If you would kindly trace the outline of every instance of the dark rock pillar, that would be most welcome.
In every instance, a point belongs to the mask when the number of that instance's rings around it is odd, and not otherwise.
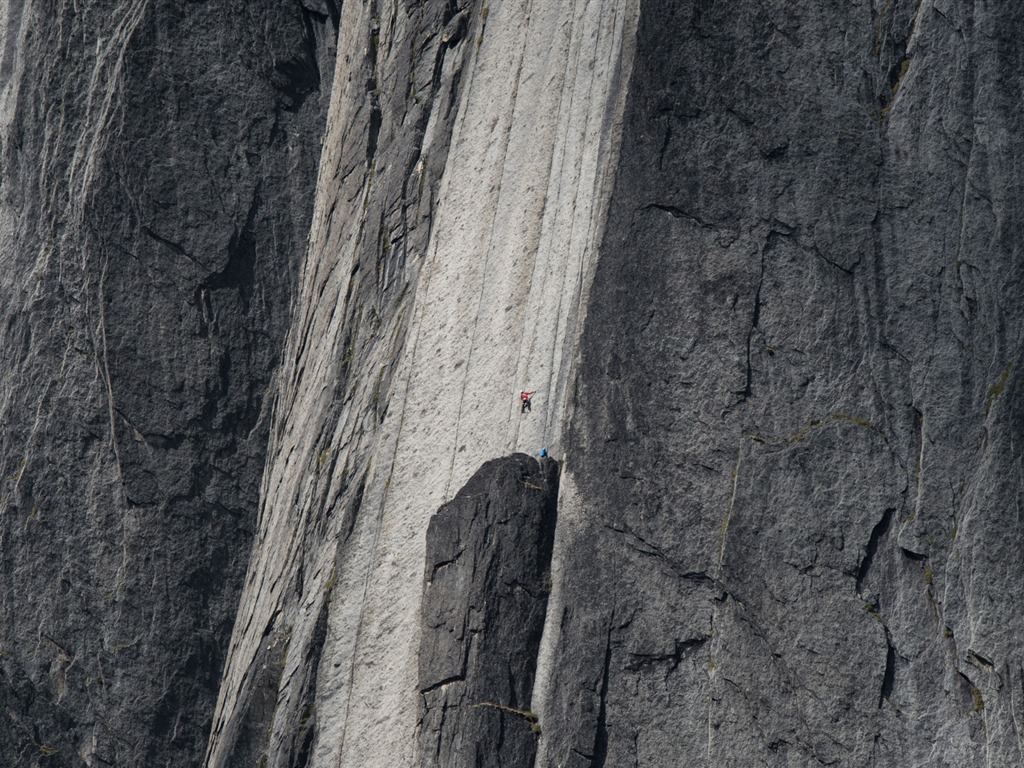
[[[529,707],[550,583],[549,570],[555,523],[558,488],[558,464],[550,459],[535,460],[521,453],[485,463],[453,500],[441,508],[428,527],[419,682],[421,697],[421,765],[449,768],[489,766],[524,768],[532,767],[541,725]]]

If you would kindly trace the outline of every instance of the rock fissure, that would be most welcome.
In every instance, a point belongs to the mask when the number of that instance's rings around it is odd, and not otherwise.
[[[614,621],[614,615],[609,620],[609,624],[605,646],[605,654],[599,689],[597,693],[597,700],[598,708],[593,748],[591,761],[594,768],[604,768],[608,755],[609,735],[607,717],[607,701],[609,690],[612,656],[612,625]]]
[[[864,582],[868,575],[882,539],[889,531],[895,509],[887,508],[878,522],[873,527],[855,576],[855,586],[857,593],[861,595]]]
[[[761,294],[765,276],[766,262],[766,250],[762,249],[761,256],[760,271],[757,284],[754,292],[754,296],[750,327],[746,341],[746,353],[745,384],[744,389],[737,393],[741,396],[741,402],[752,396],[753,374],[753,367],[751,354],[754,334],[758,329],[761,313]]]
[[[886,651],[885,666],[881,683],[878,702],[878,707],[882,708],[884,702],[890,701],[895,683],[896,652],[888,626],[884,627],[886,644]]]

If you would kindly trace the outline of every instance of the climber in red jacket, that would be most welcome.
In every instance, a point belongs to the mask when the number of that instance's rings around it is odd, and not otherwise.
[[[530,392],[522,391],[520,396],[521,400],[521,413],[525,413],[531,410],[531,396],[536,393],[536,391]]]

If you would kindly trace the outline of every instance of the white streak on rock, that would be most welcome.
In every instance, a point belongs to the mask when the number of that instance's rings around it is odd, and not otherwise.
[[[413,764],[418,700],[415,688],[425,530],[430,517],[488,459],[517,450],[534,454],[544,446],[558,455],[577,331],[603,223],[617,150],[623,88],[629,68],[637,7],[603,0],[555,3],[491,2],[486,17],[471,21],[467,44],[475,46],[465,70],[455,126],[411,313],[399,313],[392,332],[411,315],[411,323],[393,384],[387,420],[382,425],[365,421],[376,368],[386,363],[387,344],[361,361],[339,424],[324,424],[343,352],[346,287],[363,234],[360,214],[373,174],[357,172],[346,132],[366,106],[361,59],[372,23],[401,39],[401,19],[370,19],[361,4],[344,4],[332,109],[321,167],[318,206],[291,340],[284,364],[255,547],[226,670],[207,765],[223,766],[268,627],[287,623],[292,639],[308,637],[338,544],[342,513],[332,512],[329,535],[313,544],[303,538],[315,494],[318,439],[326,429],[335,461],[331,486],[355,486],[368,466],[361,508],[341,551],[317,685],[316,708],[318,734],[311,764],[368,768]],[[290,659],[285,666],[278,703],[290,696],[287,682],[302,660]],[[537,390],[532,413],[520,414],[519,390]],[[300,560],[309,574],[299,596],[291,592]],[[433,119],[427,128],[424,155],[431,145]]]

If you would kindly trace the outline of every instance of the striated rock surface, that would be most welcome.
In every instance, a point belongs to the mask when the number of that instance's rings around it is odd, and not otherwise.
[[[0,765],[189,766],[201,760],[252,537],[269,420],[271,375],[280,358],[292,292],[307,234],[333,60],[334,26],[328,10],[290,2],[0,2],[0,562],[0,679],[1,729],[16,741],[0,741]],[[26,751],[24,737],[40,745]]]
[[[629,766],[998,766],[1024,763],[1021,543],[1021,364],[1024,312],[1020,176],[1024,7],[959,0],[854,0],[848,3],[468,0],[168,3],[0,0],[0,710],[0,764],[389,768],[418,765]],[[562,460],[553,540],[555,465],[524,457],[546,447]],[[532,412],[519,412],[519,391],[537,389]]]
[[[622,159],[589,303],[561,498],[553,601],[536,703],[544,729],[540,766],[758,765],[929,766],[1014,765],[1021,763],[1021,596],[1019,360],[1022,323],[1020,183],[1017,178],[1021,108],[1007,73],[1021,73],[1020,9],[971,3],[817,4],[644,4],[624,125]]]
[[[425,581],[422,609],[423,623],[419,654],[419,691],[422,698],[420,721],[421,765],[454,768],[461,766],[533,767],[540,726],[529,708],[550,583],[550,560],[556,520],[559,465],[549,458],[537,461],[520,453],[486,463],[431,520],[427,530]]]
[[[635,11],[613,2],[541,4],[517,2],[457,7],[439,3],[383,5],[349,3],[342,8],[338,61],[310,244],[283,366],[254,552],[242,597],[207,758],[210,768],[233,765],[248,746],[242,732],[260,733],[267,766],[336,765],[389,768],[417,764],[418,663],[422,571],[427,523],[485,461],[517,450],[530,453],[560,444],[580,315],[611,179]],[[519,391],[538,390],[531,414],[520,414]],[[297,751],[293,735],[311,724],[309,750]],[[263,707],[267,682],[278,689],[272,713]]]

